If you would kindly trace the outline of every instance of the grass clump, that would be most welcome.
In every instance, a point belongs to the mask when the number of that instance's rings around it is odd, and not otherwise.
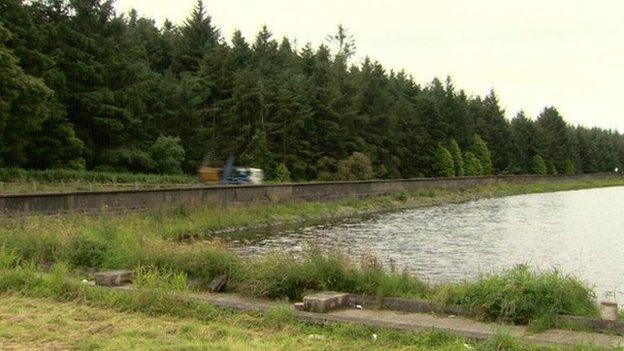
[[[559,314],[587,316],[596,314],[595,294],[591,289],[574,277],[563,274],[557,270],[542,272],[535,271],[526,265],[519,265],[514,268],[499,274],[483,277],[474,282],[445,286],[440,288],[434,298],[443,303],[468,306],[474,308],[485,320],[495,320],[517,324],[526,324],[534,320],[546,321]]]
[[[272,298],[287,298],[293,300],[297,300],[301,298],[304,292],[328,290],[343,291],[360,294],[391,296],[421,296],[426,293],[427,287],[422,281],[406,273],[398,274],[392,270],[388,272],[376,261],[372,263],[364,261],[359,268],[351,262],[343,255],[338,252],[324,254],[317,248],[312,247],[308,250],[303,259],[298,260],[289,255],[277,254],[272,255],[253,263],[248,263],[244,281],[241,287],[241,292],[247,292],[251,295]]]
[[[69,257],[68,260],[71,265],[78,267],[85,267],[89,268],[94,267],[101,267],[109,251],[109,246],[107,243],[82,236],[75,236],[70,241],[67,249]]]

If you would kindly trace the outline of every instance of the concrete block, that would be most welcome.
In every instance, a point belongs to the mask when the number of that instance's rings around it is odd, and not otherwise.
[[[294,307],[295,310],[299,311],[303,311],[304,309],[304,304],[301,302],[297,302],[299,303],[294,303],[293,307]]]
[[[125,270],[118,270],[116,271],[101,272],[95,273],[95,284],[101,286],[105,286],[109,287],[116,286],[123,286],[121,285],[132,283],[132,272]]]
[[[215,293],[221,291],[227,282],[228,278],[227,275],[219,275],[212,280],[208,287],[210,292]]]
[[[306,296],[303,299],[303,309],[306,311],[323,313],[331,311],[339,308],[348,307],[349,304],[350,294],[346,293],[328,291]]]

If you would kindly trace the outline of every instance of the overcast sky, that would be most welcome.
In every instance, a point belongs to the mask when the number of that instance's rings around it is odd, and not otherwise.
[[[359,61],[365,54],[394,70],[404,69],[420,83],[427,83],[433,78],[451,76],[457,87],[464,88],[468,93],[482,95],[494,87],[509,118],[522,109],[534,118],[544,106],[554,105],[570,123],[624,130],[621,84],[624,80],[624,0],[525,0],[521,1],[481,0],[464,1],[458,0],[386,0],[382,1],[346,0],[206,0],[205,4],[214,23],[228,40],[235,29],[240,29],[250,42],[264,23],[278,37],[287,36],[301,47],[308,41],[316,46],[322,43],[327,34],[335,32],[337,24],[342,23],[355,36]],[[197,0],[116,0],[118,13],[135,7],[142,16],[154,18],[160,25],[166,17],[175,23],[183,23]]]

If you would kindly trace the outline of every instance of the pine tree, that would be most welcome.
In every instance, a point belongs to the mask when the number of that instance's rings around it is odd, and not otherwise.
[[[548,173],[548,170],[545,162],[543,158],[539,155],[536,155],[532,157],[531,172],[533,174],[544,175]]]
[[[454,175],[458,177],[464,176],[464,164],[462,154],[458,144],[454,139],[450,139],[448,145],[448,149],[451,154],[454,166]]]
[[[453,177],[455,174],[455,169],[452,156],[448,149],[445,148],[439,143],[436,148],[436,150],[434,158],[434,162],[433,166],[435,174],[439,177]]]
[[[471,177],[480,176],[484,174],[483,168],[479,158],[469,151],[467,151],[463,156],[464,161],[465,175]]]
[[[492,175],[492,162],[490,157],[490,153],[487,145],[483,139],[477,134],[474,134],[472,140],[472,144],[470,148],[471,153],[475,155],[479,160],[481,164],[484,175]]]
[[[11,33],[2,26],[0,21],[0,83],[0,132],[0,165],[21,166],[27,163],[26,152],[29,134],[40,131],[43,124],[50,116],[50,110],[49,99],[53,92],[45,85],[43,81],[25,73],[19,65],[18,60],[11,51],[4,45],[11,37]]]

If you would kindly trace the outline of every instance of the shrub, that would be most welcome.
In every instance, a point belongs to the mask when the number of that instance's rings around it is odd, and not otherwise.
[[[459,177],[464,176],[464,164],[463,160],[462,153],[455,139],[450,139],[448,145],[448,149],[451,154],[453,162],[455,176]]]
[[[557,175],[558,173],[558,171],[555,165],[551,160],[547,165],[547,173],[551,175]]]
[[[466,176],[478,176],[483,175],[483,168],[480,161],[472,152],[469,151],[464,154],[464,167]]]
[[[490,152],[486,143],[478,134],[475,134],[472,139],[472,144],[470,148],[470,152],[474,154],[479,160],[481,164],[483,170],[482,175],[488,175],[492,174],[493,168]]]
[[[355,151],[352,155],[345,159],[338,162],[337,171],[337,177],[341,180],[365,180],[373,178],[373,172],[371,160],[367,155]]]
[[[547,168],[546,163],[545,163],[543,158],[539,155],[535,155],[532,159],[531,166],[531,173],[534,174],[543,175],[547,174]]]
[[[278,181],[279,182],[287,182],[291,181],[291,174],[287,167],[284,163],[279,163],[275,170],[274,176],[274,180]]]
[[[564,165],[564,174],[569,175],[575,174],[576,172],[576,168],[573,162],[569,160],[565,160]]]
[[[180,138],[176,137],[171,137],[160,135],[149,149],[149,152],[154,163],[154,169],[157,173],[164,174],[181,174],[182,170],[181,165],[185,157],[185,150],[180,144]]]
[[[327,181],[336,180],[337,165],[337,161],[334,159],[326,156],[322,156],[318,161],[316,165],[317,175],[318,180]]]
[[[153,161],[148,153],[138,148],[126,148],[122,148],[107,150],[102,153],[100,163],[113,169],[119,171],[143,172],[148,171],[153,168]]]
[[[437,295],[437,299],[444,303],[469,306],[478,310],[482,318],[489,320],[497,320],[519,324],[526,324],[535,319],[564,314],[586,316],[595,314],[597,308],[594,302],[595,295],[591,289],[574,277],[564,275],[556,270],[544,272],[538,272],[531,269],[526,265],[520,265],[498,275],[486,276],[476,281],[441,288]]]
[[[435,174],[439,177],[453,177],[455,174],[455,169],[453,159],[451,153],[445,148],[440,144],[438,144],[435,151],[433,167]]]

